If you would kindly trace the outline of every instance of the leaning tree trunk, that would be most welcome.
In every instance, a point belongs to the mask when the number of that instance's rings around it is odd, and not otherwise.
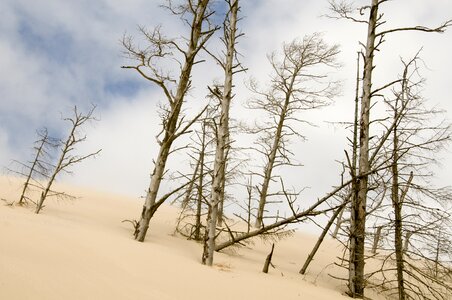
[[[43,206],[43,204],[54,182],[56,177],[58,174],[63,168],[63,164],[66,156],[70,150],[70,148],[73,144],[75,141],[75,132],[77,128],[78,127],[74,124],[71,129],[70,133],[66,141],[63,146],[62,151],[61,149],[61,154],[53,172],[48,181],[46,187],[43,192],[42,192],[35,211],[36,214],[39,214]]]
[[[198,159],[199,165],[199,174],[197,190],[196,212],[195,219],[194,239],[197,241],[201,241],[201,229],[202,225],[201,222],[202,208],[202,204],[204,188],[204,167],[205,147],[206,149],[205,141],[206,133],[205,135],[206,129],[206,121],[204,121],[203,125],[202,148],[200,154],[199,161]]]
[[[237,0],[231,4],[229,36],[227,36],[227,47],[226,62],[224,66],[225,76],[221,105],[221,112],[217,138],[213,177],[208,222],[206,229],[207,240],[205,242],[204,251],[202,257],[202,263],[211,266],[213,263],[213,259],[215,248],[216,229],[218,213],[218,207],[222,191],[222,187],[225,181],[226,149],[228,147],[229,133],[229,110],[232,97],[232,84],[233,74],[236,37],[237,16],[239,5]]]
[[[349,201],[346,201],[339,207],[336,210],[325,227],[317,241],[314,247],[308,256],[302,268],[299,272],[301,274],[305,274],[307,269],[309,265],[313,259],[323,241],[330,228],[333,224],[335,220],[338,216],[343,210],[348,202]]]
[[[43,134],[42,140],[37,149],[35,158],[30,169],[23,187],[21,195],[18,203],[19,205],[23,205],[26,197],[26,193],[31,179],[33,178],[33,174],[38,163],[44,147],[47,142],[47,129]]]
[[[281,109],[277,126],[271,150],[268,156],[268,160],[266,165],[264,169],[264,176],[263,181],[260,192],[259,203],[255,225],[256,228],[262,227],[265,207],[267,200],[269,185],[272,178],[272,174],[278,150],[280,149],[281,143],[281,138],[284,125],[285,122],[290,101],[297,74],[295,72],[289,80],[290,80],[286,93],[284,103]]]
[[[164,172],[169,153],[176,133],[180,113],[190,82],[191,71],[194,63],[195,57],[199,51],[199,42],[202,35],[202,27],[205,14],[209,0],[198,0],[197,11],[192,26],[188,49],[185,54],[185,62],[182,68],[177,88],[176,94],[174,98],[174,103],[170,106],[170,110],[168,114],[168,119],[164,126],[164,140],[160,143],[160,147],[145,200],[137,230],[135,233],[135,239],[141,242],[144,241],[149,225],[150,220],[158,207],[156,204],[157,195]]]
[[[365,52],[363,82],[363,90],[361,102],[360,134],[359,137],[360,141],[359,156],[359,168],[357,192],[357,197],[353,199],[351,214],[350,243],[349,274],[349,292],[352,297],[356,297],[363,298],[365,284],[364,275],[365,253],[364,254],[365,238],[366,204],[367,200],[368,184],[368,173],[370,169],[369,158],[369,140],[370,110],[373,62],[376,33],[375,33],[378,16],[378,10],[379,0],[372,0],[368,25],[368,30],[366,47]]]

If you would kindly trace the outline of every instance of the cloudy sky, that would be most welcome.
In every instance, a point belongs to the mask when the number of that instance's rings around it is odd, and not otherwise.
[[[98,106],[96,112],[100,120],[85,129],[89,139],[80,149],[81,153],[103,149],[100,156],[77,167],[74,176],[63,179],[71,182],[138,197],[142,195],[148,183],[152,162],[157,149],[154,137],[158,131],[157,105],[163,98],[159,90],[129,70],[119,68],[126,63],[119,40],[125,33],[136,34],[138,24],[151,28],[160,24],[168,36],[178,36],[187,32],[179,20],[160,8],[161,0],[1,0],[0,6],[0,165],[9,166],[12,159],[28,160],[36,129],[46,126],[54,136],[62,136],[66,128],[60,116],[68,114],[74,105],[86,110],[93,102]],[[305,142],[294,142],[296,157],[305,167],[287,174],[298,188],[310,186],[307,196],[318,197],[336,183],[340,169],[337,160],[342,160],[346,132],[329,122],[352,120],[356,53],[359,49],[359,41],[365,40],[366,26],[324,17],[328,12],[328,0],[248,0],[242,2],[240,27],[245,36],[238,42],[243,63],[249,70],[237,77],[233,112],[237,118],[249,118],[249,113],[242,106],[249,96],[243,84],[252,76],[265,83],[269,70],[266,54],[279,49],[282,43],[315,32],[322,32],[327,42],[340,44],[342,52],[338,58],[344,67],[334,76],[343,80],[342,93],[331,106],[305,117],[319,126],[314,128],[299,128],[309,139]],[[393,80],[400,74],[400,57],[410,58],[423,46],[421,55],[428,67],[422,67],[422,73],[428,80],[423,92],[432,104],[448,109],[447,118],[452,120],[451,81],[448,70],[452,70],[452,29],[443,34],[403,33],[388,37],[376,59],[376,83]],[[448,0],[393,0],[381,7],[387,21],[384,27],[415,25],[435,26],[452,17],[452,2]],[[221,78],[213,63],[196,66],[193,74],[194,86],[187,103],[187,109],[202,106],[207,89],[206,85]],[[452,154],[446,153],[443,160],[444,167],[439,174],[447,177]],[[187,164],[186,158],[177,156],[177,165]],[[214,49],[219,42],[216,36],[209,44]],[[367,1],[354,1],[359,5],[368,5]]]

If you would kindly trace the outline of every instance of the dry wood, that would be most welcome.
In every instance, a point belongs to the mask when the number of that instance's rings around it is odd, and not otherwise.
[[[264,273],[268,273],[269,266],[270,266],[274,250],[274,248],[275,244],[273,242],[272,247],[270,253],[268,254],[264,263],[263,269],[262,272]]]
[[[280,60],[274,52],[269,58],[272,69],[272,82],[269,88],[261,91],[254,82],[250,86],[257,97],[248,102],[249,108],[262,110],[267,113],[271,121],[250,130],[250,133],[259,134],[257,152],[264,154],[264,164],[262,174],[259,174],[263,179],[259,187],[259,203],[255,225],[256,229],[263,225],[265,207],[271,195],[279,195],[280,193],[269,193],[270,183],[275,180],[274,169],[279,166],[287,165],[292,166],[300,165],[291,161],[292,152],[287,146],[290,137],[294,136],[303,137],[295,127],[294,123],[308,123],[299,116],[300,112],[322,107],[330,103],[331,99],[335,94],[337,85],[333,82],[328,82],[327,72],[321,73],[315,68],[324,66],[337,67],[335,60],[339,51],[337,45],[330,46],[326,44],[318,33],[306,36],[301,40],[295,40],[284,45]]]
[[[305,274],[307,269],[309,265],[313,259],[330,228],[338,216],[343,210],[349,201],[348,200],[346,201],[337,208],[331,217],[329,221],[322,232],[314,247],[308,256],[303,266],[299,272],[301,274]]]
[[[202,258],[202,263],[211,266],[213,263],[213,259],[215,248],[215,239],[217,235],[216,230],[218,214],[218,209],[224,189],[225,179],[226,157],[229,139],[229,111],[232,98],[233,78],[234,71],[240,65],[234,65],[234,61],[236,53],[235,49],[237,34],[237,17],[239,9],[239,0],[226,1],[229,5],[229,11],[225,21],[224,34],[224,38],[226,49],[226,54],[225,63],[222,64],[224,71],[224,81],[223,90],[221,94],[221,110],[217,136],[214,166],[212,182],[211,196],[209,208],[209,215],[206,230],[206,234],[207,238],[205,242]]]
[[[168,1],[168,9],[183,18],[186,23],[190,25],[190,33],[187,39],[187,49],[183,50],[175,40],[165,38],[161,33],[159,26],[150,32],[143,28],[139,29],[151,45],[143,50],[137,49],[131,37],[124,37],[123,44],[128,55],[133,59],[138,61],[138,65],[130,66],[123,66],[123,68],[136,70],[142,77],[159,86],[166,96],[168,103],[163,115],[162,140],[157,140],[160,146],[143,207],[138,230],[135,235],[136,240],[143,242],[149,227],[150,220],[159,207],[167,197],[162,197],[157,202],[157,196],[164,173],[166,164],[174,141],[182,135],[187,133],[191,125],[202,115],[203,111],[186,123],[180,116],[187,91],[190,89],[190,75],[197,55],[209,39],[218,28],[210,26],[209,18],[211,14],[208,9],[209,0],[200,0],[195,4],[188,0],[185,4],[175,7],[172,2]],[[155,61],[170,55],[171,51],[180,51],[183,55],[183,59],[178,80],[172,78],[167,74],[162,72]],[[169,88],[168,83],[176,82],[174,92]],[[192,16],[190,20],[186,19],[187,15]]]
[[[318,215],[330,210],[332,209],[322,210],[317,210],[318,207],[337,194],[338,192],[351,183],[351,181],[348,181],[339,186],[322,198],[317,200],[317,202],[312,205],[308,208],[300,212],[269,225],[267,225],[255,230],[234,236],[229,240],[217,245],[214,251],[219,251],[235,244],[256,236],[267,233],[274,229],[293,223],[299,222],[305,218]]]
[[[51,191],[51,188],[57,176],[63,171],[68,172],[70,167],[100,153],[101,149],[95,152],[83,156],[79,156],[72,154],[78,144],[86,140],[86,136],[80,136],[79,129],[86,123],[94,119],[93,114],[96,107],[94,106],[85,114],[78,111],[77,106],[74,106],[74,115],[71,117],[63,119],[69,122],[71,126],[67,139],[62,144],[59,158],[51,175],[50,175],[46,185],[37,204],[35,212],[37,214],[41,211],[44,202]]]

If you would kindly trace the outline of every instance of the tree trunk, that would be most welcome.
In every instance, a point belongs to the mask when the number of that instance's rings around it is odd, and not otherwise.
[[[406,296],[405,292],[403,274],[404,264],[403,260],[402,227],[402,204],[399,198],[399,187],[398,176],[399,178],[398,165],[399,154],[398,151],[398,137],[397,126],[395,126],[393,130],[393,152],[392,150],[393,162],[391,167],[392,173],[392,186],[391,193],[392,203],[394,208],[395,218],[395,244],[396,262],[397,274],[398,290],[399,300],[405,300]],[[396,119],[398,114],[398,109],[397,105],[398,101],[396,99],[396,103],[394,109],[394,119]]]
[[[397,273],[398,289],[399,299],[402,300],[406,299],[405,287],[404,280],[404,255],[403,236],[402,229],[403,231],[402,216],[402,209],[405,197],[407,193],[414,175],[411,171],[407,184],[400,197],[400,200],[398,196],[392,201],[396,200],[398,202],[393,202],[394,206],[395,216],[395,241],[396,261]],[[396,181],[397,187],[397,194],[398,192],[398,184],[397,179],[395,180],[393,178],[393,185]],[[396,136],[395,140],[398,144],[397,137]],[[398,154],[397,154],[395,158],[398,158]],[[397,168],[398,167],[396,162],[395,164]],[[397,172],[398,175],[398,169]]]
[[[346,205],[348,201],[343,204],[343,205],[336,209],[336,210],[325,227],[322,233],[316,243],[314,247],[306,260],[302,268],[299,272],[301,274],[305,274],[306,271],[309,265],[310,264],[319,248],[325,237],[328,232],[329,228],[331,227],[334,222],[334,221],[343,210]]]
[[[194,62],[195,57],[199,50],[199,41],[202,34],[202,27],[205,14],[209,0],[199,0],[197,10],[191,28],[191,37],[189,41],[188,49],[185,54],[185,62],[182,68],[178,83],[176,94],[174,98],[174,102],[170,107],[170,111],[168,115],[168,119],[164,127],[165,134],[162,142],[161,142],[159,151],[151,178],[144,205],[142,210],[141,217],[135,236],[136,240],[143,242],[145,238],[149,225],[150,220],[158,207],[156,204],[156,200],[161,181],[164,173],[167,160],[174,138],[179,120],[179,116],[190,81],[191,72]]]
[[[335,239],[337,239],[337,235],[338,235],[340,229],[343,222],[343,214],[345,209],[342,209],[339,214],[337,218],[337,220],[335,228],[332,234],[332,237]]]
[[[36,155],[33,162],[24,184],[23,188],[18,204],[20,205],[24,204],[25,196],[28,187],[31,179],[32,179],[33,175],[33,173],[41,155],[43,148],[47,141],[47,129],[43,134],[41,142],[38,147],[36,153]]]
[[[437,236],[437,241],[435,257],[435,270],[434,274],[435,278],[438,278],[439,264],[439,260],[441,249],[441,232],[440,230]]]
[[[223,223],[224,215],[224,209],[225,191],[225,184],[223,184],[221,188],[220,198],[219,200],[218,209],[218,213],[217,226],[221,227]]]
[[[372,253],[375,254],[376,254],[381,235],[381,231],[383,227],[384,226],[378,226],[375,233],[374,238],[372,249]]]
[[[403,251],[405,255],[408,250],[409,246],[409,240],[412,234],[411,232],[406,232],[403,248]]]
[[[206,124],[204,121],[203,128],[202,147],[199,159],[199,175],[197,191],[197,201],[196,212],[195,225],[194,238],[197,242],[201,240],[201,223],[202,205],[204,186],[204,166],[205,146],[206,148],[205,141],[205,136]]]
[[[41,194],[40,200],[38,202],[35,212],[38,215],[41,210],[44,202],[58,173],[63,169],[63,163],[68,152],[75,141],[75,131],[78,125],[75,124],[78,124],[73,122],[73,126],[72,127],[69,135],[61,151],[61,154],[53,172],[48,181],[46,187],[42,193]],[[77,118],[77,113],[76,116]]]
[[[378,17],[378,0],[372,0],[370,8],[370,14],[368,24],[368,28],[365,58],[364,60],[363,91],[361,101],[360,133],[359,138],[360,145],[359,152],[359,164],[358,185],[357,198],[353,197],[351,213],[350,244],[349,273],[349,292],[352,297],[364,298],[365,283],[364,276],[365,254],[364,256],[365,236],[366,206],[368,187],[368,173],[370,169],[369,160],[369,141],[370,111],[373,62],[375,42],[376,35],[375,31]]]
[[[229,135],[229,110],[232,97],[232,92],[233,66],[235,51],[236,36],[237,16],[239,5],[238,0],[236,0],[231,4],[229,18],[230,23],[229,34],[226,38],[227,42],[227,48],[226,61],[224,69],[225,73],[223,96],[221,103],[221,110],[216,147],[211,195],[210,206],[210,216],[208,220],[206,229],[208,238],[205,244],[204,251],[202,258],[202,263],[211,266],[213,263],[213,259],[215,248],[215,243],[218,208],[222,191],[222,187],[225,181],[226,149],[228,147]]]
[[[269,266],[270,266],[273,253],[274,249],[274,242],[272,245],[271,251],[266,258],[263,268],[262,272],[267,273],[268,273]]]
[[[272,224],[261,227],[253,231],[247,232],[235,237],[231,240],[222,243],[216,246],[215,251],[219,251],[237,243],[270,231],[279,227],[296,222],[304,217],[313,216],[320,214],[320,212],[316,211],[316,208],[335,195],[346,186],[352,182],[348,181],[349,182],[344,183],[322,198],[305,210],[296,214],[292,216],[281,220]]]
[[[280,113],[278,123],[270,153],[268,155],[268,160],[266,165],[264,169],[264,175],[263,182],[261,188],[260,194],[259,203],[255,225],[256,228],[263,226],[263,220],[265,207],[267,200],[269,185],[272,178],[272,174],[278,150],[280,148],[282,131],[286,119],[287,111],[289,105],[293,87],[294,85],[297,74],[294,73],[290,79],[289,78],[290,82],[286,92],[285,99],[283,106]]]

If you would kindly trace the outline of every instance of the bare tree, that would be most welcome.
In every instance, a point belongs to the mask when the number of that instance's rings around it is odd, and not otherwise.
[[[415,260],[434,266],[442,265],[436,250],[432,254],[413,243],[412,250],[408,250],[407,239],[404,243],[404,233],[421,237],[425,244],[432,244],[435,250],[441,237],[436,237],[443,223],[451,217],[445,212],[438,209],[445,200],[449,201],[452,195],[446,188],[436,189],[430,181],[432,175],[431,166],[437,163],[434,155],[445,148],[450,140],[451,125],[440,119],[441,110],[426,108],[425,101],[420,94],[419,90],[423,82],[423,78],[415,79],[419,74],[417,63],[420,59],[417,55],[407,63],[403,61],[404,69],[400,84],[400,90],[393,89],[393,98],[385,100],[394,121],[398,120],[391,130],[391,138],[387,140],[387,144],[377,160],[387,161],[389,171],[382,175],[390,180],[381,180],[379,185],[386,186],[391,191],[389,197],[393,213],[388,214],[389,206],[381,205],[381,211],[375,218],[383,219],[390,231],[386,238],[384,262],[390,262],[395,261],[395,267],[381,268],[381,273],[396,272],[396,288],[399,299],[444,299],[446,293],[452,290],[440,280],[437,272],[431,272],[421,267]],[[378,286],[391,293],[394,289],[392,280],[385,280]],[[384,274],[384,278],[391,277]]]
[[[250,88],[257,96],[249,102],[249,108],[263,110],[268,116],[269,121],[251,130],[252,134],[259,134],[258,144],[259,148],[255,149],[264,156],[264,165],[262,173],[255,173],[263,179],[258,189],[259,195],[259,204],[255,227],[263,226],[265,206],[272,195],[283,195],[279,193],[271,193],[269,190],[271,182],[275,180],[274,168],[285,166],[296,166],[300,164],[293,162],[293,154],[288,146],[289,140],[294,136],[303,137],[295,127],[295,123],[310,123],[300,117],[300,111],[315,109],[327,105],[336,92],[337,85],[333,82],[328,80],[326,70],[321,66],[337,67],[336,56],[339,52],[338,45],[329,46],[324,42],[319,33],[306,36],[301,40],[295,40],[284,45],[281,57],[274,53],[268,57],[274,73],[271,77],[271,83],[268,89],[260,91],[256,84],[252,82]]]
[[[161,34],[161,28],[157,27],[150,31],[142,27],[139,28],[149,44],[146,48],[141,49],[134,45],[133,39],[129,36],[123,37],[123,44],[129,57],[137,61],[137,65],[123,66],[123,68],[132,69],[136,71],[144,78],[161,88],[166,98],[167,102],[161,115],[162,121],[162,129],[157,138],[159,150],[154,166],[137,230],[135,232],[135,239],[141,242],[144,241],[150,220],[161,204],[165,201],[168,197],[157,198],[159,188],[165,172],[166,163],[173,143],[177,138],[186,133],[191,125],[201,116],[202,112],[186,123],[180,115],[187,92],[191,87],[191,74],[193,66],[197,63],[196,58],[202,48],[218,28],[212,25],[209,19],[213,13],[209,9],[209,0],[183,0],[181,4],[174,5],[173,1],[167,0],[167,7],[173,14],[182,18],[185,24],[190,25],[190,33],[185,39],[186,45],[180,44],[177,40],[167,38]],[[178,80],[171,76],[169,72],[163,71],[159,63],[167,57],[172,57],[176,53],[181,54],[180,69]],[[160,141],[160,135],[164,136]]]
[[[208,198],[207,193],[208,188],[211,184],[212,171],[210,166],[213,164],[212,159],[212,144],[216,141],[209,124],[212,120],[213,108],[208,108],[205,112],[204,117],[197,122],[200,128],[199,130],[194,127],[194,134],[192,138],[193,146],[192,145],[193,153],[189,153],[194,166],[193,174],[191,174],[191,183],[187,187],[183,194],[181,206],[181,210],[176,228],[179,233],[197,241],[201,241],[203,236],[201,229],[206,228],[202,223],[202,218],[205,213],[202,208],[208,206],[206,200]],[[185,178],[190,175],[185,174],[180,174]]]
[[[336,187],[329,193],[324,196],[308,207],[299,212],[293,211],[291,216],[282,217],[275,222],[261,227],[254,230],[249,230],[246,232],[239,232],[234,235],[230,233],[230,239],[221,243],[216,245],[215,251],[220,251],[226,248],[242,242],[254,237],[277,233],[275,231],[279,230],[279,231],[287,225],[301,222],[309,217],[321,215],[332,210],[337,210],[339,206],[324,208],[319,208],[346,187],[351,184],[351,180],[349,180]]]
[[[398,32],[405,31],[442,32],[452,23],[448,21],[435,28],[430,28],[422,26],[406,27],[396,28],[378,31],[380,25],[384,23],[383,19],[383,14],[379,13],[380,5],[389,1],[385,0],[371,0],[369,5],[356,9],[345,1],[338,3],[334,1],[330,1],[332,11],[336,14],[334,17],[347,19],[359,23],[367,24],[368,29],[367,34],[367,39],[364,45],[364,65],[363,80],[359,134],[359,152],[358,159],[359,163],[357,176],[358,180],[357,191],[357,197],[352,199],[350,235],[349,278],[349,294],[353,297],[364,297],[364,289],[365,285],[364,274],[364,265],[365,255],[364,251],[366,224],[366,213],[368,186],[370,165],[369,148],[371,117],[370,119],[371,103],[371,99],[379,93],[383,89],[393,84],[391,83],[383,87],[372,90],[372,78],[374,67],[373,62],[374,56],[387,35]],[[360,18],[366,10],[370,11],[368,20]],[[353,16],[356,11],[360,13],[359,17]]]
[[[57,176],[64,172],[70,172],[70,167],[100,153],[101,149],[95,152],[81,156],[73,154],[76,147],[82,142],[86,140],[86,135],[82,135],[80,131],[81,127],[86,123],[94,119],[93,114],[95,109],[95,105],[85,114],[78,111],[77,106],[74,106],[74,116],[63,119],[69,122],[71,126],[66,140],[60,142],[61,144],[60,155],[52,173],[50,174],[46,185],[44,188],[36,207],[35,213],[38,214],[43,207],[43,204],[49,195],[61,195],[64,193],[56,193],[51,190],[53,184]]]
[[[211,266],[213,263],[213,258],[215,247],[216,230],[218,214],[218,208],[223,194],[224,195],[226,161],[226,157],[229,146],[229,114],[230,104],[233,97],[232,91],[233,87],[233,75],[238,72],[243,71],[241,64],[237,62],[236,55],[236,48],[237,38],[241,35],[237,33],[237,26],[239,6],[239,0],[226,0],[229,10],[225,19],[223,30],[224,33],[223,42],[226,48],[226,57],[223,59],[217,59],[217,61],[224,71],[224,81],[223,90],[218,89],[211,89],[211,93],[221,100],[221,111],[219,121],[217,128],[215,158],[213,172],[211,195],[206,231],[206,237],[202,259],[202,263]]]
[[[272,264],[271,262],[274,250],[274,248],[275,244],[273,242],[272,247],[270,253],[268,254],[264,263],[264,264],[262,272],[264,273],[268,273],[269,266]]]
[[[42,187],[40,180],[44,179],[48,179],[49,173],[52,166],[50,161],[53,150],[57,147],[56,140],[50,137],[46,128],[37,131],[38,140],[35,141],[33,149],[35,153],[34,154],[33,160],[26,163],[22,163],[18,161],[13,161],[20,165],[23,171],[18,171],[8,170],[25,177],[25,180],[21,194],[19,198],[18,205],[22,205],[26,204],[31,200],[27,195],[27,194],[31,188],[36,188],[41,189]]]
[[[341,213],[348,202],[348,200],[347,200],[335,210],[329,221],[323,230],[320,236],[312,250],[308,256],[300,271],[298,272],[301,274],[305,274],[307,269],[309,266],[319,248],[328,232],[328,231],[333,223],[340,213]]]

